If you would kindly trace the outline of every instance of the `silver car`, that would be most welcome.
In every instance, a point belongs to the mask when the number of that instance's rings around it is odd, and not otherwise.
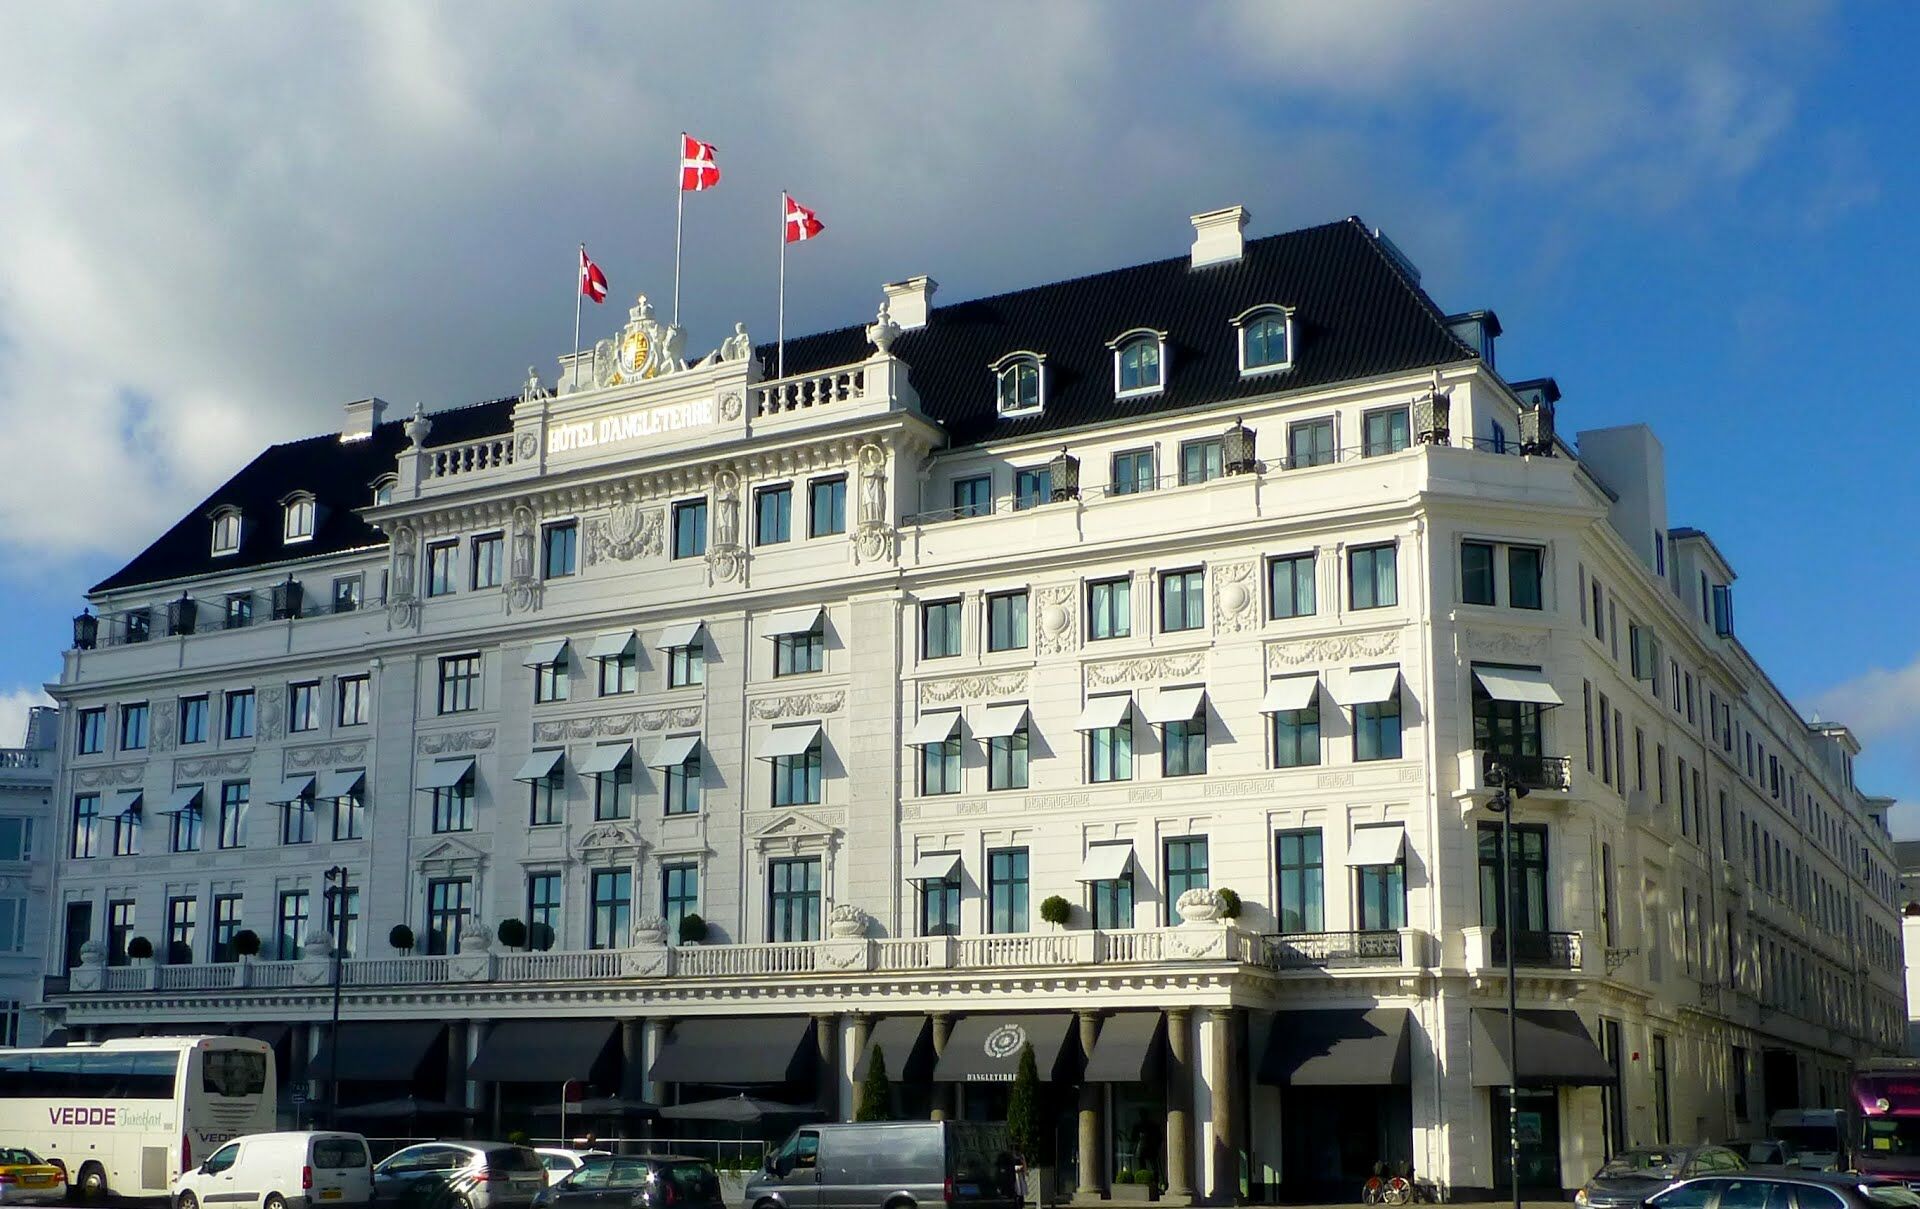
[[[748,1180],[745,1190],[746,1209],[911,1209],[915,1206],[941,1206],[945,1209],[1018,1209],[1023,1203],[1017,1183],[1014,1158],[1005,1145],[1004,1129],[966,1121],[827,1124],[801,1126],[766,1162],[763,1170]]]
[[[420,1143],[395,1152],[373,1168],[375,1196],[380,1204],[414,1209],[525,1209],[547,1185],[547,1173],[537,1154],[528,1147],[504,1143],[459,1141]]]

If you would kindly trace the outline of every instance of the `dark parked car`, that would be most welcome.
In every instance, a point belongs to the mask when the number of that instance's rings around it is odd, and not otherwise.
[[[1725,1147],[1741,1155],[1751,1169],[1766,1168],[1796,1168],[1799,1151],[1791,1142],[1776,1138],[1763,1138],[1731,1141],[1724,1143]]]
[[[531,1148],[504,1143],[463,1141],[420,1143],[395,1152],[374,1167],[374,1193],[380,1204],[406,1209],[524,1209],[547,1184],[547,1171]]]
[[[537,1209],[666,1209],[725,1209],[719,1179],[713,1167],[704,1160],[671,1156],[593,1156],[588,1156],[580,1166],[539,1193],[532,1202]]]
[[[1677,1147],[1639,1147],[1622,1151],[1604,1165],[1575,1196],[1575,1204],[1593,1209],[1638,1209],[1642,1202],[1675,1181],[1703,1175],[1739,1173],[1747,1169],[1746,1161],[1732,1150],[1716,1145],[1697,1145]],[[1752,1209],[1792,1209],[1788,1207],[1756,1206]]]
[[[1647,1203],[1656,1209],[1920,1209],[1920,1196],[1898,1181],[1845,1173],[1779,1171],[1707,1176],[1682,1181],[1652,1196]]]

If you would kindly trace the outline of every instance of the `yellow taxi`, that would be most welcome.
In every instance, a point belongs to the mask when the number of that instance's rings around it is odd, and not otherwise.
[[[25,1148],[0,1146],[0,1204],[34,1203],[64,1200],[67,1193],[66,1175],[62,1168],[44,1161]]]

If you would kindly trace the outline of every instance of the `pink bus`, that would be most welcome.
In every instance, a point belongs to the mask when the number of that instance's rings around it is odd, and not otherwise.
[[[1853,1139],[1854,1169],[1863,1174],[1881,1174],[1920,1181],[1920,1060],[1885,1059],[1869,1062],[1856,1069],[1851,1081],[1852,1107],[1858,1123]]]

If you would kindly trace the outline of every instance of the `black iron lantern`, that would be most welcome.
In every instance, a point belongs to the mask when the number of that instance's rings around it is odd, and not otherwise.
[[[1064,449],[1049,463],[1051,498],[1053,502],[1077,499],[1079,494],[1079,459],[1071,455]]]
[[[1413,410],[1413,422],[1416,440],[1423,444],[1447,444],[1450,438],[1451,391],[1436,388],[1424,398],[1416,401]]]
[[[1521,412],[1519,418],[1519,440],[1521,455],[1553,456],[1555,440],[1554,404],[1543,399],[1540,403]]]
[[[86,610],[73,619],[73,647],[77,650],[90,650],[95,648],[97,644],[99,619]]]
[[[289,576],[283,583],[274,586],[272,597],[272,616],[275,621],[300,617],[303,595],[302,585]]]
[[[1232,475],[1252,473],[1257,469],[1256,444],[1256,434],[1237,418],[1234,424],[1227,429],[1223,438],[1223,458],[1225,474]]]
[[[197,602],[183,592],[182,597],[168,604],[168,636],[191,635],[194,631],[197,615]]]

